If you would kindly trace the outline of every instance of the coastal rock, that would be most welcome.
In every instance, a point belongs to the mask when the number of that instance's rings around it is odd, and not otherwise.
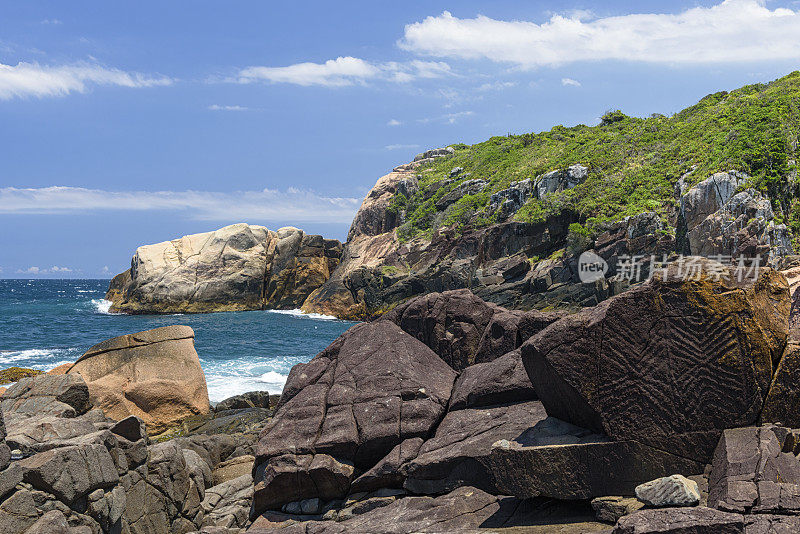
[[[703,473],[703,463],[671,454],[635,441],[612,441],[607,437],[553,418],[547,417],[513,439],[505,439],[494,443],[487,461],[497,485],[498,493],[522,498],[545,497],[568,500],[581,500],[610,495],[632,495],[639,484],[676,472],[694,474]]]
[[[635,488],[636,497],[647,504],[658,507],[696,506],[700,501],[700,495],[697,483],[680,475],[672,475],[667,477],[663,477],[640,485]]]
[[[729,512],[792,513],[800,512],[800,460],[792,453],[796,438],[788,428],[771,425],[766,426],[729,429],[724,431],[714,454],[711,472],[709,476],[709,487],[708,506]]]
[[[89,392],[85,381],[79,376],[38,375],[33,377],[24,378],[8,389],[2,397],[0,404],[7,420],[7,424],[11,424],[13,420],[47,416],[72,418],[86,413],[91,406]]]
[[[139,247],[133,257],[130,270],[112,279],[106,298],[113,302],[112,311],[130,313],[176,313],[246,310],[270,308],[290,309],[299,307],[310,293],[326,281],[339,262],[341,247],[340,242],[306,234],[301,230],[289,227],[273,232],[264,227],[239,223],[215,231],[185,236],[179,239]]]
[[[11,450],[6,442],[6,438],[7,434],[2,410],[0,410],[0,472],[7,467],[10,461],[11,454]],[[2,497],[1,493],[0,497]]]
[[[416,457],[401,469],[407,476],[404,487],[413,493],[426,494],[439,494],[446,493],[460,486],[472,486],[493,494],[501,494],[504,482],[496,479],[489,457],[493,451],[492,445],[499,440],[513,440],[533,424],[548,417],[539,401],[481,408],[456,410],[448,413],[436,429],[435,435],[424,443]]]
[[[454,369],[460,371],[475,363],[491,361],[519,347],[522,342],[563,316],[561,312],[514,312],[484,301],[468,290],[463,289],[430,294],[413,299],[397,307],[385,315],[383,319],[397,324],[406,332],[423,342]]]
[[[251,474],[247,473],[207,489],[205,493],[205,497],[201,505],[204,513],[203,523],[206,527],[229,528],[243,528],[247,525],[253,492],[253,479]]]
[[[213,485],[218,485],[233,479],[252,472],[254,461],[253,455],[241,455],[222,462],[214,468],[212,475],[213,479]]]
[[[366,492],[372,491],[382,488],[402,488],[405,477],[400,470],[403,465],[417,457],[424,440],[419,437],[407,439],[397,445],[382,459],[378,463],[356,479],[351,486],[351,493]]]
[[[775,372],[761,414],[761,423],[774,423],[793,428],[800,428],[800,345],[796,342],[788,342]]]
[[[531,384],[522,362],[520,350],[516,349],[504,355],[489,362],[475,364],[468,367],[464,370],[456,381],[450,403],[450,410],[455,410],[516,402],[528,401],[537,399],[536,393]]]
[[[268,512],[255,519],[247,534],[300,533],[312,532],[321,534],[370,533],[392,534],[457,532],[462,533],[477,532],[481,529],[490,529],[517,524],[515,514],[520,507],[520,502],[514,499],[493,496],[476,488],[463,487],[438,497],[423,496],[399,498],[383,506],[379,506],[360,514],[351,516],[341,522],[315,520],[296,522],[297,516]]]
[[[532,383],[548,414],[620,440],[632,439],[675,454],[705,462],[710,459],[722,429],[753,424],[758,420],[772,378],[773,364],[781,357],[787,337],[789,308],[788,287],[784,278],[772,269],[762,268],[757,277],[738,280],[735,273],[717,263],[696,259],[701,271],[690,279],[679,275],[686,263],[672,263],[666,274],[660,273],[646,283],[591,308],[560,320],[530,339],[522,348],[522,357]]]
[[[616,523],[620,518],[630,514],[642,508],[645,504],[637,499],[632,497],[610,496],[605,497],[599,497],[592,499],[591,505],[599,521],[611,523]]]
[[[270,409],[275,407],[278,403],[280,399],[280,395],[271,394],[265,391],[253,391],[225,399],[217,404],[214,408],[216,412],[222,412],[228,410],[232,410],[252,408],[259,408]]]
[[[254,503],[256,512],[306,498],[321,497],[319,477],[330,479],[331,499],[346,494],[355,467],[365,470],[373,466],[397,445],[408,438],[427,436],[444,414],[456,373],[425,345],[388,321],[354,326],[308,363],[296,365],[290,373],[275,417],[263,430],[256,450],[255,489]]]
[[[169,326],[113,338],[92,347],[72,366],[64,378],[69,379],[83,378],[87,384],[92,404],[103,409],[108,417],[118,420],[134,415],[144,420],[151,432],[157,432],[189,416],[209,413],[210,407],[205,379],[194,345],[194,332],[188,326]]]
[[[566,169],[551,171],[536,178],[534,187],[535,197],[540,199],[554,193],[573,188],[585,180],[588,175],[588,168],[578,164],[574,164]]]
[[[785,225],[776,223],[770,200],[754,189],[736,192],[750,180],[748,175],[735,171],[730,171],[715,174],[699,183],[680,198],[679,227],[687,233],[683,252],[708,257],[722,255],[737,258],[742,255],[751,258],[755,256],[768,256],[768,260],[775,262],[778,258],[792,253],[791,237]]]
[[[619,520],[612,534],[682,534],[686,533],[701,534],[740,534],[744,532],[744,519],[742,515],[729,513],[704,507],[693,508],[672,508],[640,510]]]

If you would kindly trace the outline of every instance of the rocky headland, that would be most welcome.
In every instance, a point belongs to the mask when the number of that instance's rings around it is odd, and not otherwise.
[[[131,260],[131,268],[112,279],[106,298],[112,302],[111,311],[129,313],[188,313],[269,309],[298,309],[310,293],[322,285],[331,275],[340,261],[342,245],[337,241],[306,234],[301,230],[290,227],[272,231],[264,227],[241,223],[228,226],[212,232],[191,235],[170,241],[139,247]]]

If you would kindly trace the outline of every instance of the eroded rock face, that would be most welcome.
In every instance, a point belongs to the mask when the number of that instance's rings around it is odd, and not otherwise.
[[[753,189],[736,192],[750,179],[746,174],[734,171],[715,174],[697,184],[681,197],[679,227],[686,231],[686,244],[684,252],[707,257],[721,255],[737,257],[744,255],[749,257],[764,256],[773,261],[792,252],[791,238],[787,226],[776,223],[770,200]]]
[[[784,278],[772,269],[762,268],[756,279],[737,280],[736,274],[721,265],[699,259],[703,267],[699,279],[686,280],[677,273],[682,264],[672,264],[667,274],[661,273],[648,282],[606,302],[558,321],[529,340],[522,348],[522,357],[532,383],[549,414],[620,440],[631,439],[689,458],[708,462],[722,430],[757,422],[773,376],[773,364],[781,356],[787,337],[789,308],[788,287]],[[715,281],[714,271],[729,275]]]
[[[715,451],[709,481],[709,506],[730,512],[785,513],[797,513],[800,508],[800,462],[792,451],[797,438],[789,428],[771,425],[766,426],[729,429],[724,432]]]
[[[320,479],[325,479],[331,491],[327,498],[342,497],[347,491],[355,469],[369,469],[404,439],[426,436],[443,416],[457,374],[429,348],[388,321],[355,326],[308,363],[295,366],[289,375],[278,412],[262,433],[256,453],[256,474],[255,509],[259,511],[288,502],[319,496]],[[287,479],[287,487],[293,485],[293,491],[282,489],[281,479]]]
[[[63,376],[64,380],[75,379],[78,375],[85,380],[92,404],[102,409],[108,417],[119,420],[131,415],[135,415],[145,421],[152,432],[157,432],[189,416],[209,413],[210,409],[205,379],[194,345],[194,332],[189,326],[169,326],[113,338],[92,347]]]
[[[301,230],[289,227],[273,232],[264,227],[239,223],[211,232],[190,235],[170,241],[139,247],[131,262],[131,269],[113,279],[106,298],[113,302],[112,311],[131,313],[172,313],[247,310],[270,308],[286,309],[299,307],[308,295],[327,280],[340,261],[341,244],[337,241],[307,235]]]

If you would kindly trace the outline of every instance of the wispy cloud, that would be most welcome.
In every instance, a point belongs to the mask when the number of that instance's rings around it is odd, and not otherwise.
[[[470,19],[461,19],[446,11],[405,27],[404,37],[398,43],[401,48],[417,53],[440,57],[483,59],[514,64],[521,67],[553,66],[577,61],[612,60],[694,64],[722,62],[738,63],[770,60],[796,60],[800,55],[800,12],[785,8],[768,9],[765,0],[727,0],[710,7],[694,7],[676,14],[633,14],[595,19],[589,12],[576,12],[552,16],[549,21],[539,24],[527,21],[502,21],[480,15]]]
[[[517,82],[507,81],[499,81],[495,82],[485,83],[477,87],[477,91],[484,92],[497,91],[514,87],[517,85]]]
[[[386,151],[387,150],[391,150],[412,149],[419,148],[420,145],[416,144],[391,144],[385,146]]]
[[[207,109],[214,111],[246,111],[250,108],[237,105],[220,105],[214,104],[207,107]]]
[[[345,56],[319,63],[307,62],[280,67],[253,66],[240,70],[235,80],[241,83],[266,82],[271,83],[285,83],[306,86],[340,87],[366,83],[370,81],[380,80],[401,83],[406,83],[418,79],[436,78],[452,74],[448,63],[416,60],[405,62],[372,63],[359,58]]]
[[[75,272],[71,268],[59,266],[54,266],[47,268],[41,268],[37,266],[31,266],[25,269],[17,269],[15,273],[22,274],[36,275],[53,274],[65,274]]]
[[[580,87],[581,83],[578,81],[574,79],[570,78],[562,78],[561,81],[562,86],[569,86]]]
[[[47,18],[40,21],[40,24],[45,25],[60,25],[64,23],[60,20],[55,18]]]
[[[393,127],[402,125],[402,121],[400,121],[396,119],[391,119],[387,122],[387,126],[389,126]]]
[[[450,113],[434,117],[428,117],[416,120],[418,122],[424,124],[435,122],[443,122],[451,124],[454,124],[463,118],[472,116],[475,114],[474,111],[461,111],[459,112]]]
[[[108,85],[135,88],[168,85],[174,82],[170,78],[158,76],[154,77],[93,64],[80,64],[60,66],[50,66],[21,62],[14,66],[0,63],[0,100],[9,100],[16,97],[34,97],[38,98],[64,96],[74,92],[83,93],[92,85]]]
[[[213,192],[205,191],[111,191],[71,187],[54,186],[43,188],[0,188],[0,214],[73,214],[109,211],[163,211],[180,212],[188,218],[200,220],[227,221],[296,221],[300,223],[350,223],[361,202],[359,198],[335,197],[326,197],[312,191],[290,188],[285,191],[266,189],[259,191]]]

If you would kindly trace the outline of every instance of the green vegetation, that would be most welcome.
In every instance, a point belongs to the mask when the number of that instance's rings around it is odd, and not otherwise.
[[[777,217],[785,220],[796,234],[800,228],[800,204],[794,199],[800,195],[792,176],[796,175],[795,155],[800,134],[800,71],[770,83],[746,86],[731,92],[721,92],[708,95],[696,104],[670,117],[655,114],[647,118],[630,117],[617,110],[605,113],[598,126],[555,127],[547,132],[495,137],[475,145],[456,144],[454,156],[438,159],[419,170],[420,191],[408,199],[400,195],[395,196],[391,209],[405,214],[405,223],[398,231],[401,240],[430,236],[441,226],[454,226],[458,232],[465,226],[477,227],[493,223],[496,215],[487,210],[491,194],[508,187],[511,183],[575,164],[582,164],[590,169],[589,178],[575,188],[530,201],[514,216],[518,220],[533,222],[570,210],[586,223],[584,230],[591,231],[598,223],[648,211],[666,214],[674,203],[675,184],[682,175],[691,186],[716,172],[734,169],[748,173],[752,178],[752,186],[769,195],[773,202]],[[486,179],[488,187],[479,194],[464,196],[441,212],[435,203],[465,180]],[[452,181],[446,181],[454,166],[465,169]]]
[[[17,367],[11,367],[0,371],[0,384],[7,384],[16,382],[23,378],[25,378],[40,375],[44,371]]]

